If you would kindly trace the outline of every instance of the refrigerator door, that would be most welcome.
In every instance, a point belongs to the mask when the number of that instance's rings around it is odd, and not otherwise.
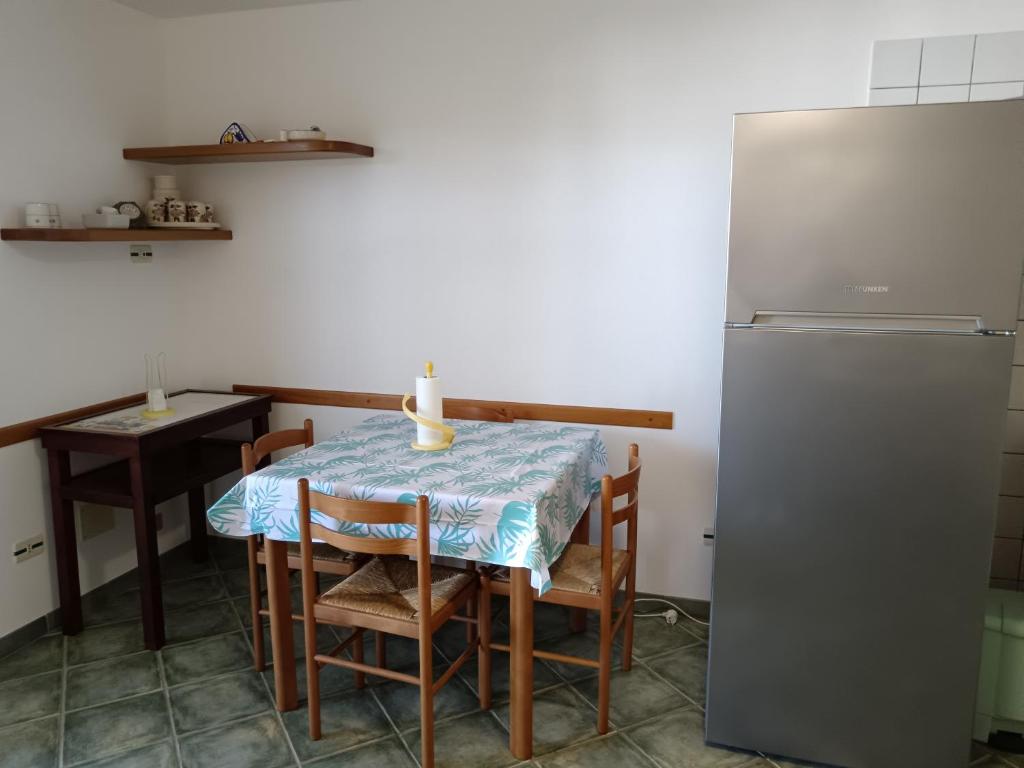
[[[726,330],[706,729],[709,742],[852,768],[961,768],[967,764],[992,536],[1013,338],[977,334],[774,329],[764,328]]]
[[[928,105],[737,115],[734,126],[733,173],[726,321],[749,324],[756,313],[789,310],[864,314],[953,315],[979,318],[987,330],[1015,329],[1024,235],[1024,101]]]

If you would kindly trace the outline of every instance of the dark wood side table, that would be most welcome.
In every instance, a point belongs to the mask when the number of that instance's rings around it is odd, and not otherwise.
[[[247,421],[251,423],[253,440],[268,431],[271,396],[187,390],[170,395],[167,402],[175,411],[174,415],[154,420],[141,418],[143,404],[40,430],[41,441],[48,454],[52,513],[63,631],[66,636],[81,632],[83,624],[73,501],[82,501],[131,508],[133,516],[141,589],[141,604],[146,648],[153,650],[163,647],[165,636],[155,519],[155,505],[184,493],[188,493],[192,553],[199,561],[207,556],[205,484],[241,467],[239,440],[205,437],[211,433]],[[106,455],[120,459],[102,467],[71,475],[70,452]]]

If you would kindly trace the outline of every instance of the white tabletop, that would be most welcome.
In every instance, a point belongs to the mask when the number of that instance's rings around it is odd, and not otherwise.
[[[153,419],[143,417],[142,412],[146,409],[146,405],[142,404],[95,416],[59,426],[56,428],[80,431],[101,432],[121,434],[141,434],[161,428],[232,405],[252,399],[252,395],[206,392],[186,392],[166,398],[168,407],[174,410],[173,414]]]

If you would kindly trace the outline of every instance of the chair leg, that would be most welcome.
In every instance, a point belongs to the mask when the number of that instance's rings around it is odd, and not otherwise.
[[[610,699],[610,678],[612,653],[611,614],[610,609],[603,608],[600,615],[599,683],[598,694],[598,717],[597,730],[599,734],[607,734],[608,726]]]
[[[492,704],[492,652],[490,647],[491,643],[491,595],[488,576],[484,575],[481,580],[481,585],[479,596],[478,618],[479,622],[478,677],[479,702],[481,709],[486,710],[490,709]]]
[[[319,664],[315,661],[316,649],[316,623],[312,616],[307,615],[304,624],[305,650],[307,673],[307,695],[309,710],[309,731],[310,739],[315,741],[321,739],[321,725],[319,675]]]
[[[265,669],[265,659],[263,627],[259,612],[261,605],[260,567],[257,561],[257,536],[252,535],[247,537],[250,601],[252,638],[254,653],[254,669],[261,672]]]
[[[466,622],[466,639],[467,645],[473,645],[477,638],[478,628],[477,624]],[[478,613],[477,608],[477,601],[475,598],[470,600],[466,603],[465,612],[466,617],[472,619],[476,618]]]
[[[430,641],[425,642],[421,639],[419,646],[420,672],[421,741],[421,768],[434,768],[434,731],[432,650]]]
[[[378,667],[386,668],[386,634],[380,631],[375,631],[375,660]]]
[[[364,663],[364,644],[363,637],[361,636],[352,645],[353,660],[359,663]],[[356,688],[360,689],[365,688],[365,673],[361,671],[355,672],[355,680]]]
[[[476,633],[477,629],[475,624],[470,623],[466,623],[466,643],[472,645],[476,638]],[[476,614],[477,604],[476,600],[471,599],[466,604],[465,614],[467,618],[475,618]],[[476,564],[471,561],[466,561],[467,569],[476,573]]]
[[[623,621],[622,630],[623,634],[622,653],[622,667],[624,671],[630,671],[632,666],[632,652],[634,637],[635,584],[635,563],[627,578],[626,596],[623,607],[627,613]]]

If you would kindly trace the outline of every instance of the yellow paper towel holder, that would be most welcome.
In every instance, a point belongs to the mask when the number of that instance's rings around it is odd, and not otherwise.
[[[402,403],[402,409],[405,415],[418,424],[441,432],[443,436],[440,442],[433,444],[425,445],[413,440],[411,446],[414,450],[427,451],[434,451],[445,450],[451,447],[455,436],[455,430],[451,427],[442,423],[425,418],[411,411],[407,404],[412,395],[405,393]]]

